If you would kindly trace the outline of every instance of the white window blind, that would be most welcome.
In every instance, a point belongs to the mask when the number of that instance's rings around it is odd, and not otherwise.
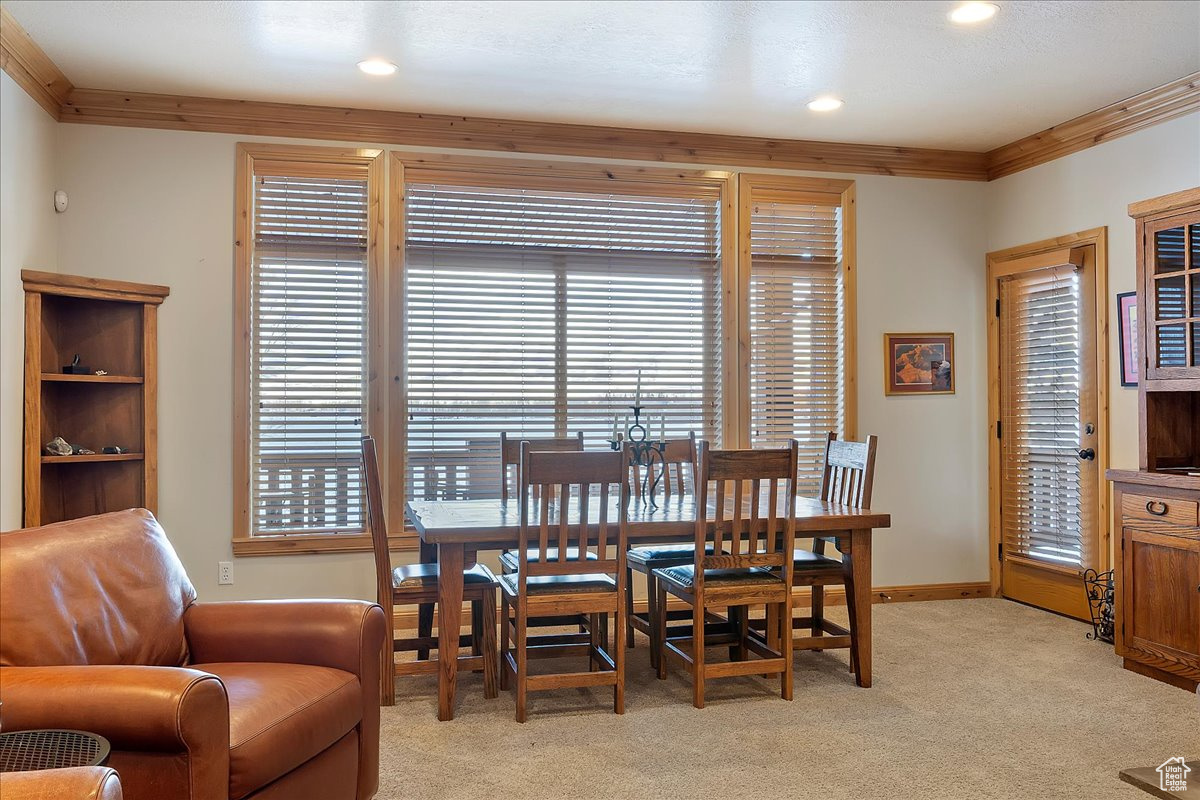
[[[840,205],[784,192],[754,193],[749,221],[751,258],[750,271],[750,439],[752,447],[776,447],[795,437],[800,442],[799,493],[816,495],[819,490],[825,435],[830,431],[845,434],[845,301],[842,274],[842,237]]]
[[[499,433],[534,437],[563,436],[583,431],[587,448],[605,447],[618,414],[622,430],[632,401],[638,368],[642,368],[642,402],[652,419],[652,435],[684,436],[690,431],[718,442],[720,429],[719,194],[715,185],[605,185],[594,190],[547,188],[547,183],[480,186],[410,178],[405,190],[407,496],[420,499],[495,497],[500,491]]]
[[[1090,555],[1084,551],[1085,509],[1092,507],[1092,499],[1085,496],[1078,454],[1081,422],[1082,346],[1081,334],[1082,296],[1077,268],[1069,265],[1021,273],[1000,281],[1001,322],[1000,354],[1004,366],[1001,400],[1003,494],[1001,503],[1004,554],[1065,565],[1082,566]]]
[[[361,532],[364,528],[360,441],[365,410],[367,273],[367,179],[257,176],[254,181],[253,214],[254,247],[251,268],[251,421],[251,535]]]

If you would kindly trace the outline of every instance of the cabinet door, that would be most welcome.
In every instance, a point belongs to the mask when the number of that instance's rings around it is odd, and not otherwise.
[[[1150,656],[1153,660],[1183,665],[1200,671],[1200,538],[1167,535],[1126,527],[1123,532],[1123,602],[1124,640],[1127,647]]]
[[[1200,377],[1200,212],[1192,212],[1151,222],[1144,227],[1144,306],[1147,317],[1142,328],[1146,331],[1146,374],[1149,379],[1180,379]]]

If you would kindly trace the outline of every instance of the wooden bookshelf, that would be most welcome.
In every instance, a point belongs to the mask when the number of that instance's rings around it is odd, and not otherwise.
[[[133,507],[157,508],[157,310],[170,291],[167,287],[24,270],[22,276],[25,292],[24,461],[24,525],[33,526]],[[74,446],[96,451],[90,454],[48,455],[43,447],[58,435]],[[78,354],[88,374],[66,374],[62,370]],[[125,452],[114,454],[102,452],[106,446],[120,446]]]

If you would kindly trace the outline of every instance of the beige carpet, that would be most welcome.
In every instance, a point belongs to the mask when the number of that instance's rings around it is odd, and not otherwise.
[[[516,724],[511,694],[484,701],[481,676],[468,674],[461,680],[458,718],[448,723],[436,722],[436,687],[432,676],[400,680],[397,706],[383,709],[381,798],[647,798],[672,797],[741,798],[1127,798],[1150,797],[1117,780],[1120,768],[1158,764],[1172,756],[1200,757],[1200,702],[1191,694],[1123,670],[1111,647],[1084,639],[1089,626],[1000,599],[875,605],[875,686],[857,689],[848,670],[846,652],[797,654],[794,703],[778,698],[778,680],[734,679],[711,683],[706,709],[693,709],[685,674],[674,672],[662,683],[650,673],[643,639],[630,655],[626,715],[611,714],[611,691],[573,690],[532,694],[530,722]]]

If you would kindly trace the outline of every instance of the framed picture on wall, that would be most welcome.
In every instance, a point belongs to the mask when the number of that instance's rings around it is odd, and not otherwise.
[[[885,395],[942,394],[953,394],[955,390],[954,333],[885,333]]]
[[[1136,292],[1118,293],[1117,299],[1121,381],[1122,387],[1136,387],[1138,383],[1138,364],[1137,360],[1138,346],[1138,328]]]

